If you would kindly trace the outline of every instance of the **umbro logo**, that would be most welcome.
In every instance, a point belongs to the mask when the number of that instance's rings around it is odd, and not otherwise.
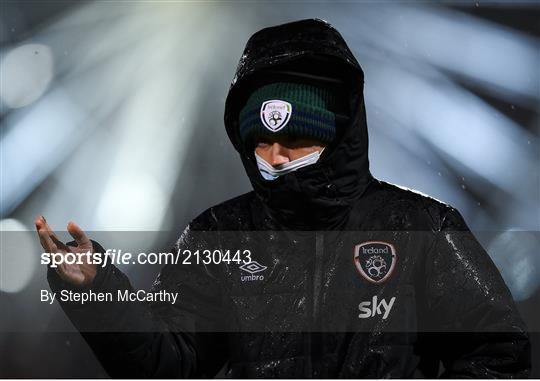
[[[255,261],[251,261],[251,262],[243,264],[240,268],[240,269],[245,271],[251,274],[253,274],[266,270],[267,268],[266,266],[262,265]]]
[[[253,281],[260,281],[264,280],[264,275],[258,273],[265,271],[268,267],[261,264],[256,261],[252,261],[244,264],[239,268],[251,275],[242,275],[240,279],[242,282]]]

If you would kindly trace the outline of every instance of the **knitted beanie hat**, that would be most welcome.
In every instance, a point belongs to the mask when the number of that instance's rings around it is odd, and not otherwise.
[[[241,138],[244,144],[255,144],[258,139],[265,137],[287,136],[298,138],[309,138],[325,143],[329,143],[333,141],[336,135],[335,115],[331,110],[335,110],[334,106],[336,99],[333,93],[326,89],[305,84],[285,82],[276,82],[258,88],[251,94],[239,114],[239,125]]]

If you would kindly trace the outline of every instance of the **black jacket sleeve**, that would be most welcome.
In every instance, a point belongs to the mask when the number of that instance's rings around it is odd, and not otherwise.
[[[179,296],[175,304],[168,303],[116,302],[94,302],[84,304],[69,302],[61,302],[61,306],[74,325],[78,329],[110,376],[124,378],[159,377],[157,378],[212,377],[217,373],[224,363],[226,355],[223,334],[211,333],[217,317],[224,317],[219,281],[205,265],[167,264],[162,270],[155,282],[152,291],[166,290],[170,292],[179,292]],[[116,294],[118,290],[133,290],[128,277],[112,264],[99,269],[90,289],[96,292],[109,292]],[[202,242],[195,242],[189,225],[171,251],[175,253],[180,249],[204,246]],[[51,289],[57,292],[63,289],[75,289],[62,281],[53,269],[49,269],[48,278]],[[93,241],[95,251],[104,253],[103,249],[98,243]]]
[[[451,378],[474,377],[499,377],[504,378],[517,377],[522,378],[527,376],[530,369],[530,344],[525,325],[520,317],[510,293],[492,260],[470,231],[460,214],[454,209],[449,209],[444,218],[426,259],[425,277],[426,309],[426,329],[431,332],[430,350],[443,363],[445,371],[441,376]]]

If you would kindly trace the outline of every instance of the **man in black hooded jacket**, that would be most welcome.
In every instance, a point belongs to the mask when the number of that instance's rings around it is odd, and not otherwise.
[[[154,291],[180,292],[178,303],[60,303],[71,321],[78,328],[109,374],[115,377],[212,377],[222,368],[229,377],[269,378],[274,377],[436,377],[442,368],[445,377],[527,377],[530,365],[529,338],[508,290],[489,257],[471,233],[457,210],[434,199],[374,179],[369,172],[367,127],[363,95],[363,71],[339,33],[323,20],[309,19],[262,29],[249,39],[229,91],[225,111],[225,125],[230,140],[239,153],[254,190],[204,211],[189,224],[172,250],[215,248],[253,248],[249,261],[195,265],[165,265],[154,284]],[[264,178],[252,147],[242,134],[240,114],[255,90],[279,81],[317,86],[338,97],[332,110],[336,129],[316,162],[272,179]],[[62,270],[49,269],[48,278],[53,291],[64,289],[89,289],[99,292],[133,289],[125,275],[112,264],[102,268],[78,268],[68,277]],[[89,240],[78,228],[67,226],[79,246],[103,253],[101,245]],[[61,246],[44,220],[35,221],[44,247],[53,240],[58,250]],[[67,281],[79,277],[81,283]]]

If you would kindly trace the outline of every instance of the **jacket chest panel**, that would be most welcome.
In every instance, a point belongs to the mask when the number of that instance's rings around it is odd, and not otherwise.
[[[412,283],[417,255],[421,247],[406,235],[384,235],[380,233],[347,233],[325,234],[316,233],[293,246],[285,240],[278,242],[263,242],[252,247],[252,264],[228,265],[226,272],[226,281],[231,304],[241,329],[260,331],[307,331],[311,332],[338,331],[411,330],[416,326],[416,294]]]

